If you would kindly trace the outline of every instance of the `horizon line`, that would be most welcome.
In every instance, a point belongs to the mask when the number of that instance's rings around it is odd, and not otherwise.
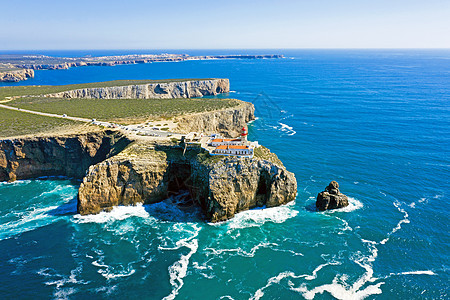
[[[112,51],[152,51],[175,50],[450,50],[450,47],[378,47],[351,47],[347,48],[343,47],[329,48],[312,47],[296,48],[292,48],[94,48],[90,49],[76,48],[59,48],[27,49],[0,49],[0,52],[29,51],[103,51],[107,50]]]

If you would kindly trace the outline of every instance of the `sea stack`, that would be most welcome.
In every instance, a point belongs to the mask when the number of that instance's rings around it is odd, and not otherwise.
[[[329,185],[325,189],[324,191],[318,194],[316,202],[316,206],[319,211],[341,208],[345,207],[349,205],[347,196],[339,192],[339,184],[335,181],[331,181]]]

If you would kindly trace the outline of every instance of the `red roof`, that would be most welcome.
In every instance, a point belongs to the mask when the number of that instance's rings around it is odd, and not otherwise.
[[[227,147],[229,147],[229,149],[248,149],[248,147],[246,146],[231,145]]]
[[[239,149],[243,150],[244,149],[248,149],[248,147],[247,146],[229,145],[221,145],[217,147],[216,146],[216,150],[220,150],[235,149]]]
[[[219,143],[223,142],[238,141],[242,141],[239,139],[213,139],[212,142],[216,142]]]

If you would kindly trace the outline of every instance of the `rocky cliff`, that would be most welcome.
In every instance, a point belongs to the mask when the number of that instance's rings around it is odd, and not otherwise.
[[[33,78],[34,76],[34,71],[30,69],[22,69],[20,70],[4,71],[0,72],[0,82],[16,82],[28,79],[29,78]]]
[[[232,137],[239,136],[241,128],[251,121],[255,119],[254,113],[255,109],[254,105],[247,102],[239,101],[239,105],[235,107],[209,112],[186,115],[179,117],[174,120],[177,124],[177,127],[174,131],[181,133],[197,132],[201,132],[209,134],[216,133],[220,133],[225,136]]]
[[[77,98],[100,99],[162,99],[185,98],[189,98],[206,96],[229,92],[230,88],[229,79],[211,79],[207,80],[198,80],[162,83],[153,83],[137,85],[91,88],[86,88],[67,91],[45,95],[46,97],[63,98]]]
[[[99,162],[121,151],[131,142],[120,133],[111,131],[102,131],[75,135],[55,137],[43,137],[10,139],[0,141],[0,181],[13,181],[17,179],[23,179],[34,178],[44,176],[65,176],[79,178],[83,178],[89,166]]]
[[[294,175],[286,170],[284,166],[277,160],[268,160],[263,157],[247,158],[212,156],[200,149],[189,149],[184,152],[182,147],[174,145],[153,145],[134,143],[119,154],[95,165],[91,166],[79,189],[78,210],[80,214],[91,214],[110,209],[114,206],[141,203],[154,203],[167,198],[170,193],[175,193],[181,190],[188,190],[195,203],[201,206],[207,219],[213,222],[223,221],[231,218],[237,213],[254,207],[265,206],[270,207],[284,204],[295,199],[297,190],[297,183]]]

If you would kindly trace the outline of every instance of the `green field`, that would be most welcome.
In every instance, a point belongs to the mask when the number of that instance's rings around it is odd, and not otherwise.
[[[15,111],[3,108],[0,108],[0,138],[32,134],[55,131],[58,128],[69,127],[82,124],[82,123],[74,121],[37,115],[23,112]]]
[[[87,88],[110,87],[118,86],[139,85],[151,83],[161,83],[178,82],[182,82],[194,80],[210,80],[208,79],[169,79],[165,80],[121,80],[101,82],[66,85],[56,86],[20,86],[0,87],[0,100],[3,100],[7,97],[17,96],[32,95],[43,95],[51,93],[55,93],[72,90],[79,89]]]
[[[166,119],[185,114],[204,112],[233,107],[239,104],[239,100],[229,99],[126,99],[69,99],[47,98],[21,98],[6,103],[7,105],[35,111],[59,114],[67,114],[68,116],[95,119],[103,121],[110,121],[129,124],[143,122],[147,120]]]

